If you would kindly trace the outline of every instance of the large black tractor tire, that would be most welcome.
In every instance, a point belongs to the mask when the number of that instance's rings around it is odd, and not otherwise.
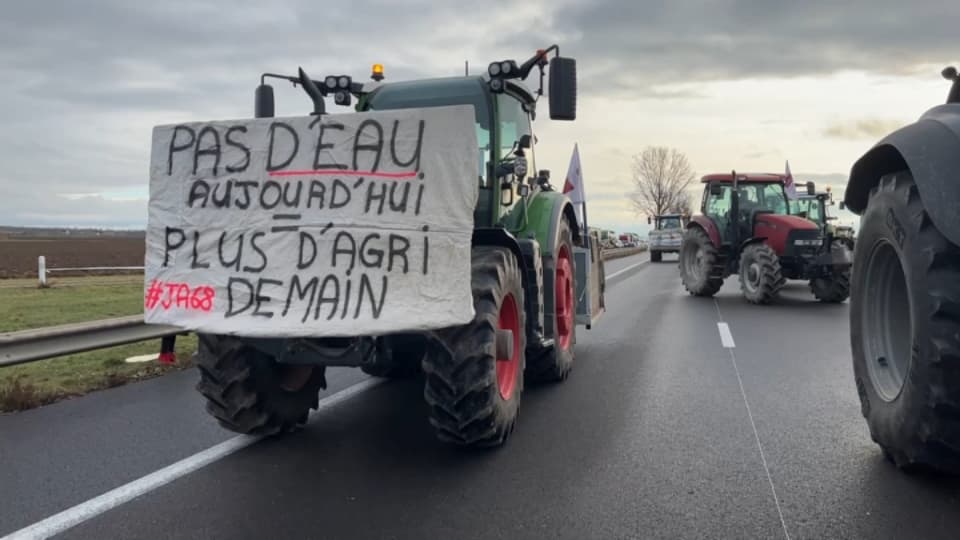
[[[429,406],[429,419],[441,440],[459,445],[477,447],[490,447],[502,445],[511,433],[517,418],[524,384],[525,332],[524,289],[517,261],[509,250],[496,247],[476,247],[472,253],[472,283],[475,317],[470,324],[440,331],[436,334],[446,346],[431,346],[423,364],[425,375],[425,398]],[[499,360],[496,341],[498,329],[512,328],[512,352]]]
[[[256,435],[273,435],[293,431],[306,423],[310,409],[317,408],[319,391],[326,387],[324,367],[278,364],[270,356],[229,336],[200,334],[196,361],[201,377],[196,389],[207,399],[206,410],[225,428],[238,433]]]
[[[658,251],[651,251],[650,254],[650,258],[651,262],[661,262],[662,260],[662,252]]]
[[[828,277],[823,277],[811,279],[809,283],[811,291],[816,299],[824,303],[843,303],[850,295],[850,271],[846,270]]]
[[[395,336],[386,336],[378,340],[376,350],[376,360],[372,363],[361,366],[362,371],[370,376],[392,379],[408,378],[417,375],[421,369],[421,365],[427,350],[427,342],[424,337],[413,335],[399,335]]]
[[[872,438],[883,450],[885,456],[903,469],[932,468],[960,475],[960,247],[949,242],[937,229],[926,212],[911,174],[904,171],[884,176],[871,192],[857,240],[853,267],[850,324],[855,380],[862,407]]]
[[[740,259],[739,279],[743,296],[750,302],[756,304],[768,304],[774,301],[787,281],[783,276],[778,256],[770,246],[764,243],[749,244],[742,252]]]
[[[681,279],[686,290],[692,295],[706,297],[711,297],[719,291],[722,286],[724,278],[724,271],[723,266],[720,262],[720,254],[705,231],[698,227],[691,227],[685,233],[679,254]]]
[[[824,303],[842,303],[850,296],[850,282],[851,272],[849,267],[841,271],[833,273],[829,276],[814,278],[809,281],[810,289],[816,299]],[[851,252],[846,241],[841,239],[836,239],[831,245],[831,249],[836,255],[848,258]]]
[[[573,249],[572,231],[566,219],[560,221],[559,240],[557,247],[552,256],[543,259],[544,282],[544,315],[547,328],[553,328],[554,345],[543,350],[530,351],[526,366],[526,380],[533,382],[555,382],[565,380],[572,369],[575,354],[574,347],[576,340],[576,298],[575,293],[576,267]]]

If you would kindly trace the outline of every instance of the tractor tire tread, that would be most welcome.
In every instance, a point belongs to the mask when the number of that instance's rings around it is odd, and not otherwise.
[[[238,433],[263,436],[280,434],[296,430],[304,423],[307,413],[318,406],[319,391],[326,386],[322,368],[317,368],[303,387],[294,392],[285,391],[276,384],[276,379],[269,376],[276,365],[269,357],[231,337],[207,334],[201,334],[195,359],[200,375],[196,388],[207,400],[206,409],[222,427]]]
[[[507,293],[513,294],[518,307],[519,327],[524,330],[524,301],[521,274],[515,257],[502,247],[475,247],[472,252],[472,287],[476,317],[471,323],[437,332],[437,336],[446,346],[432,346],[423,363],[425,378],[424,396],[430,410],[429,417],[438,438],[446,442],[473,447],[493,447],[503,444],[513,429],[523,388],[523,353],[525,345],[525,333],[520,331],[520,346],[521,362],[513,395],[509,401],[500,397],[496,375],[496,332],[499,322],[499,304]]]
[[[712,297],[719,291],[723,284],[724,278],[724,266],[718,249],[713,244],[706,232],[698,227],[690,227],[684,235],[683,244],[679,252],[680,258],[681,279],[685,288],[691,295],[705,297]],[[703,256],[704,264],[707,268],[700,280],[694,280],[689,274],[684,266],[685,259],[684,255],[685,247],[689,243],[695,243],[704,250]]]
[[[786,280],[783,276],[782,269],[777,255],[770,246],[764,243],[755,243],[747,246],[741,255],[741,261],[749,261],[755,258],[760,266],[760,282],[755,291],[750,291],[746,284],[747,274],[741,266],[739,277],[741,285],[741,290],[745,298],[751,303],[764,305],[772,303],[777,297],[782,287],[786,284]]]
[[[948,241],[932,222],[924,206],[912,176],[907,170],[882,176],[877,187],[871,190],[864,216],[870,215],[872,205],[882,204],[875,198],[885,195],[903,205],[901,215],[909,217],[901,223],[914,238],[904,244],[904,256],[910,259],[917,256],[925,288],[919,286],[910,299],[913,310],[922,319],[918,324],[927,331],[914,332],[912,362],[920,362],[910,369],[906,383],[921,389],[908,404],[914,430],[893,430],[881,428],[882,419],[872,414],[869,402],[863,402],[862,411],[868,422],[872,437],[895,464],[906,471],[936,470],[960,476],[960,334],[957,330],[960,325],[960,247]],[[851,326],[858,323],[851,315]],[[924,304],[930,306],[929,310],[919,308]],[[872,384],[867,376],[864,384]],[[925,341],[918,346],[918,340]]]

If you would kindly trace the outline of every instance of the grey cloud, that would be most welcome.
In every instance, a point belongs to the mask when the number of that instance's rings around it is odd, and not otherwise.
[[[116,189],[145,188],[151,126],[162,123],[250,115],[256,78],[263,71],[293,72],[299,64],[316,76],[332,71],[363,75],[374,61],[386,63],[388,80],[460,73],[465,58],[478,67],[498,58],[522,58],[537,47],[557,41],[565,54],[577,57],[584,99],[600,99],[612,95],[666,99],[697,98],[696,89],[671,90],[666,84],[718,78],[819,73],[845,68],[902,71],[919,61],[942,61],[952,54],[960,3],[829,2],[770,2],[766,0],[734,0],[690,2],[555,0],[466,2],[363,0],[347,3],[290,0],[273,2],[212,0],[154,2],[53,0],[44,2],[7,2],[0,18],[0,71],[5,77],[0,92],[0,222],[15,224],[45,223],[106,224],[129,219],[144,222],[143,204],[96,199],[65,199],[63,193],[96,194]],[[307,111],[307,100],[298,92],[278,85],[278,109],[288,115]]]
[[[586,0],[561,11],[554,19],[570,50],[588,61],[581,69],[611,84],[630,86],[668,82],[694,82],[707,79],[820,74],[843,69],[863,69],[876,72],[903,72],[920,62],[945,62],[956,57],[956,22],[960,17],[960,3],[935,1],[906,2],[889,0],[871,0],[782,2],[766,0],[707,0],[683,2],[634,2],[618,0]]]
[[[826,136],[845,139],[860,140],[878,140],[892,131],[904,126],[907,122],[896,121],[879,118],[866,118],[850,122],[837,122],[825,128],[824,133]]]

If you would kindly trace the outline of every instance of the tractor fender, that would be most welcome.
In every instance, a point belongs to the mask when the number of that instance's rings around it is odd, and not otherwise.
[[[502,228],[492,227],[488,228],[475,228],[472,235],[472,246],[490,246],[503,247],[509,249],[516,258],[520,267],[521,273],[525,281],[526,279],[528,268],[519,243],[517,239],[508,231]],[[526,281],[523,285],[526,287]]]
[[[569,222],[574,244],[580,246],[584,245],[582,232],[577,221],[573,205],[569,198],[561,193],[553,191],[541,191],[534,196],[527,210],[527,225],[521,232],[519,236],[536,239],[540,245],[544,257],[552,255],[557,245],[559,237],[559,219],[566,218]]]
[[[698,227],[704,230],[710,239],[713,245],[719,249],[721,246],[721,241],[719,231],[715,223],[704,215],[694,215],[688,224],[687,228]]]
[[[960,118],[960,104],[945,104],[930,109],[916,122],[893,132],[877,144],[853,165],[844,198],[845,205],[853,212],[859,215],[865,210],[870,191],[878,184],[881,176],[909,168],[914,178],[923,204],[936,228],[954,244],[960,244],[960,214],[955,210],[960,197]]]
[[[746,247],[752,244],[762,243],[766,243],[769,239],[766,237],[760,236],[758,237],[753,237],[746,240],[741,243],[739,247],[738,253],[743,251]]]

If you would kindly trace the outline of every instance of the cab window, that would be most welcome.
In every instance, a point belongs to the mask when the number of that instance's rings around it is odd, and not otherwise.
[[[784,191],[780,184],[765,184],[760,194],[761,205],[764,209],[769,210],[776,214],[789,214],[787,207],[787,203]]]
[[[518,142],[521,136],[528,135],[532,136],[532,130],[529,115],[523,108],[521,102],[508,94],[497,94],[497,104],[499,116],[498,129],[499,160],[510,156],[514,143]],[[525,151],[529,171],[534,171],[534,153],[531,141],[531,148]]]

